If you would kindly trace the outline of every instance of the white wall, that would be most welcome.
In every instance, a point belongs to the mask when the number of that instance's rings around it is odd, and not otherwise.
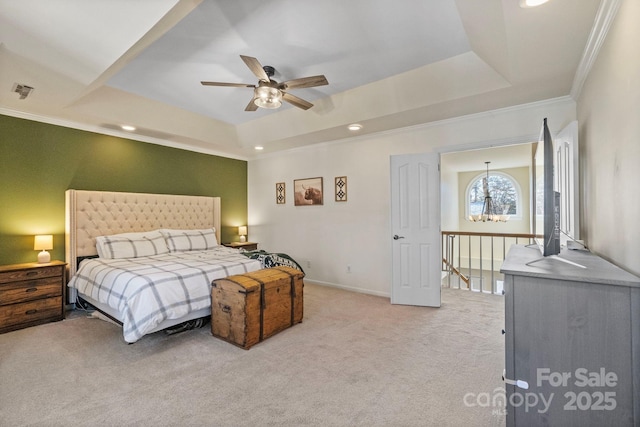
[[[448,120],[402,130],[397,132],[366,136],[304,148],[250,160],[248,165],[249,227],[249,240],[259,242],[261,248],[271,251],[288,253],[302,263],[310,281],[378,295],[389,296],[391,283],[390,178],[389,167],[391,155],[434,151],[445,152],[507,144],[529,142],[538,136],[543,118],[548,117],[552,132],[556,132],[576,118],[575,103],[567,97],[559,99]],[[299,207],[293,206],[293,179],[319,177],[324,177],[324,205]],[[333,181],[336,176],[348,176],[348,202],[334,202]],[[275,204],[275,186],[276,182],[285,182],[287,187],[287,202],[284,206]]]
[[[441,180],[440,184],[441,188],[441,230],[449,231],[458,230],[459,226],[460,218],[464,216],[464,209],[460,212],[460,203],[458,173],[454,171],[448,171],[442,170],[441,175]]]
[[[577,103],[580,139],[582,218],[581,235],[591,250],[633,273],[640,276],[640,222],[637,217],[640,212],[640,200],[638,186],[640,182],[640,58],[637,51],[640,38],[640,2],[636,0],[622,0],[620,8],[605,41],[584,85]]]

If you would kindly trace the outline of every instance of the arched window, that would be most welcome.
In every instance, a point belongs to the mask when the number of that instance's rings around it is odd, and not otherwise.
[[[513,219],[517,219],[522,217],[521,194],[520,188],[516,180],[509,175],[502,172],[492,171],[489,174],[488,183],[489,195],[491,196],[495,211],[494,213],[508,215]],[[483,187],[483,179],[487,177],[484,172],[471,180],[466,192],[466,217],[481,214],[485,198]]]

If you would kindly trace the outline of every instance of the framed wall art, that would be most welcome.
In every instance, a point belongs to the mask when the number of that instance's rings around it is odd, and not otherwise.
[[[343,202],[347,201],[347,176],[342,176],[340,177],[335,177],[335,202]]]
[[[285,204],[286,202],[286,184],[283,182],[279,182],[281,183],[276,183],[276,204]]]
[[[298,179],[294,180],[294,206],[323,205],[323,177],[318,177],[316,178],[312,178]]]

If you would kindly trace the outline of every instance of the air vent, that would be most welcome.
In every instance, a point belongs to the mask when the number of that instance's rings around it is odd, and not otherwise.
[[[19,99],[24,99],[32,92],[34,88],[33,87],[22,84],[15,83],[13,88],[13,92],[15,92],[19,94],[20,95]]]

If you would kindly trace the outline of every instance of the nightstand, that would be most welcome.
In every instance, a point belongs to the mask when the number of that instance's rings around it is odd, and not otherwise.
[[[252,242],[233,242],[229,243],[224,243],[223,245],[227,247],[239,249],[240,248],[242,248],[248,251],[257,250],[258,246],[258,243]]]
[[[59,261],[53,261],[48,263],[30,263],[0,266],[0,333],[7,332],[53,321],[64,320],[65,274],[66,263]]]

